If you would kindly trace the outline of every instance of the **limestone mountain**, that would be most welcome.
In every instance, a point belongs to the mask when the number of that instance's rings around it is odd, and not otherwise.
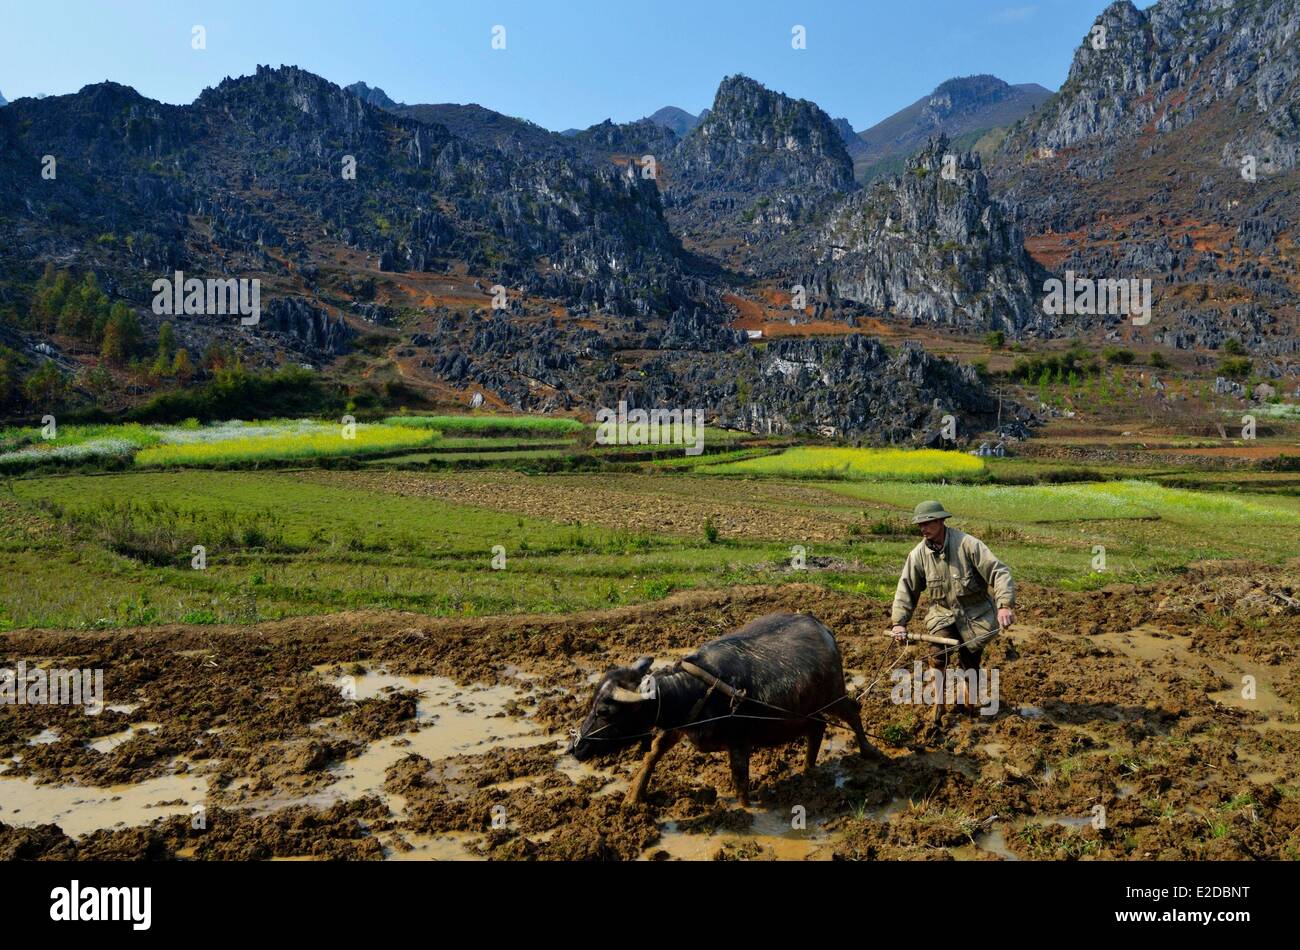
[[[892,352],[874,338],[852,333],[844,336],[777,339],[764,348],[742,347],[685,360],[666,355],[647,362],[636,380],[605,384],[597,390],[605,406],[625,400],[630,406],[699,405],[716,408],[721,423],[761,434],[846,437],[878,444],[939,444],[943,416],[950,412],[961,420],[960,431],[971,433],[992,429],[997,419],[997,398],[973,368],[928,354],[920,345],[908,342]],[[1019,407],[1004,408],[1004,421],[1025,422],[1033,418]]]
[[[580,131],[569,137],[570,144],[595,161],[607,161],[615,156],[641,159],[648,155],[652,156],[657,164],[663,162],[678,144],[678,135],[668,126],[646,119],[628,123],[615,123],[608,119],[603,122]]]
[[[1051,332],[1051,324],[1036,304],[1036,292],[1044,273],[1025,252],[1020,232],[991,197],[978,155],[956,152],[942,134],[909,159],[901,175],[882,180],[845,200],[834,212],[813,246],[819,262],[805,283],[814,296],[855,301],[875,311],[964,330],[1001,329],[1013,335]]]
[[[607,165],[613,156],[639,157],[650,153],[661,159],[677,145],[678,137],[669,126],[647,119],[618,124],[608,119],[584,129],[569,129],[559,133],[548,130],[529,121],[500,113],[477,104],[442,104],[398,105],[388,110],[423,123],[444,127],[457,137],[487,148],[496,149],[525,158],[535,158],[542,155],[588,161],[598,165]]]
[[[405,106],[395,102],[381,89],[377,87],[372,87],[360,81],[344,87],[346,91],[351,92],[370,104],[387,110],[394,111]]]
[[[682,138],[698,124],[702,117],[694,115],[687,111],[673,106],[666,106],[647,117],[647,121],[670,129],[678,138]]]
[[[714,234],[750,241],[758,261],[793,274],[807,263],[805,243],[855,188],[843,139],[825,112],[737,76],[723,83],[713,109],[683,140],[656,122],[599,123],[569,139],[523,124],[542,146],[529,147],[514,124],[481,107],[404,107],[368,85],[347,90],[298,67],[259,67],[254,75],[224,80],[187,105],[168,106],[111,81],[45,100],[23,98],[0,112],[0,340],[23,355],[25,373],[47,358],[72,380],[100,360],[92,338],[26,318],[45,265],[67,270],[138,314],[145,346],[159,335],[162,316],[150,312],[154,281],[181,271],[187,277],[260,280],[263,317],[253,328],[219,315],[172,317],[174,341],[194,355],[225,347],[253,370],[301,362],[353,386],[411,388],[434,400],[475,387],[518,409],[592,408],[619,394],[671,405],[688,399],[718,417],[776,432],[832,429],[855,438],[900,438],[895,420],[928,418],[937,400],[964,418],[963,431],[978,431],[980,390],[950,364],[892,355],[871,340],[798,342],[756,348],[734,327],[733,280],[714,262],[685,252],[665,210],[664,197],[680,189],[673,213],[718,229]],[[818,394],[790,394],[779,385],[796,362],[828,387]],[[630,159],[655,155],[660,175],[648,178]],[[41,156],[57,157],[57,177],[41,178]],[[945,267],[950,258],[914,255],[920,268]],[[894,309],[930,314],[909,298]],[[494,302],[496,283],[509,291],[503,309]]]
[[[433,104],[401,105],[394,110],[399,114],[424,123],[443,126],[457,137],[484,147],[500,149],[509,152],[537,154],[565,148],[564,137],[526,120],[506,115],[476,104]]]
[[[1295,315],[1300,272],[1286,236],[1300,219],[1300,42],[1300,2],[1289,0],[1228,4],[1212,0],[1162,0],[1144,11],[1123,0],[1107,8],[1079,43],[1068,78],[1059,93],[1011,131],[989,168],[996,193],[1023,225],[1036,255],[1056,269],[1099,278],[1150,279],[1156,289],[1156,312],[1149,328],[1132,328],[1133,335],[1178,347],[1216,347],[1232,336],[1266,356],[1266,373],[1300,353]],[[1116,336],[1122,321],[1112,315],[1097,318]]]
[[[301,69],[259,67],[255,75],[225,81],[186,106],[163,105],[115,83],[92,84],[74,95],[18,101],[0,112],[0,208],[0,261],[7,279],[33,281],[46,261],[93,270],[109,295],[145,309],[153,280],[179,270],[210,276],[256,277],[264,282],[264,298],[303,296],[321,319],[337,320],[365,304],[351,279],[327,276],[349,257],[379,273],[445,271],[458,267],[521,292],[544,294],[580,312],[597,307],[636,316],[702,302],[699,282],[681,270],[679,244],[666,226],[656,185],[611,164],[599,167],[568,155],[519,155],[490,150],[452,135],[445,127],[395,115]],[[244,343],[238,327],[194,321],[176,329],[196,351],[222,334]],[[308,326],[295,309],[293,319],[265,321],[253,334]],[[39,174],[45,153],[57,157],[57,177],[47,181]],[[316,326],[303,342],[346,339]]]
[[[735,264],[757,271],[767,269],[765,258],[769,242],[809,223],[824,207],[855,187],[851,162],[841,136],[830,117],[813,103],[774,92],[748,77],[736,75],[722,81],[709,114],[679,144],[669,160],[665,203],[672,223],[689,245],[706,249]]]
[[[873,126],[857,134],[849,146],[857,179],[863,183],[900,170],[906,158],[923,147],[929,139],[941,133],[949,137],[959,149],[966,150],[986,135],[1008,127],[1032,112],[1052,95],[1050,91],[1034,83],[1012,85],[992,75],[985,74],[951,79],[939,85],[933,92]]]

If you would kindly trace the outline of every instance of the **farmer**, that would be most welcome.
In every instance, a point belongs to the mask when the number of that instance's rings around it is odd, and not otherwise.
[[[906,639],[906,625],[912,617],[921,591],[928,591],[929,608],[924,621],[929,634],[959,640],[960,646],[933,644],[928,663],[942,684],[954,659],[957,691],[964,697],[966,713],[973,714],[978,710],[967,690],[966,670],[979,670],[983,649],[990,638],[1014,623],[1015,590],[1010,572],[981,540],[944,524],[951,516],[938,501],[923,501],[915,507],[913,520],[924,539],[908,554],[897,586],[892,611],[892,635],[899,641]],[[928,731],[936,732],[941,729],[943,703],[935,703]]]

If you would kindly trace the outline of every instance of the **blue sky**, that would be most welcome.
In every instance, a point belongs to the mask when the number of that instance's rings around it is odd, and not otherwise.
[[[950,77],[988,71],[1012,83],[1036,82],[1055,90],[1065,80],[1073,53],[1107,0],[644,0],[527,0],[520,2],[417,0],[47,0],[33,3],[0,1],[0,92],[8,99],[39,93],[62,94],[108,78],[165,102],[186,103],[224,77],[251,73],[257,64],[296,64],[344,85],[361,79],[406,102],[473,102],[556,129],[639,118],[667,104],[695,112],[709,105],[721,77],[739,71],[792,96],[807,98],[861,130],[909,104]],[[191,29],[196,24],[206,27],[206,50],[191,49]],[[791,49],[792,26],[806,27],[807,49]],[[506,50],[491,49],[492,26],[505,26]]]

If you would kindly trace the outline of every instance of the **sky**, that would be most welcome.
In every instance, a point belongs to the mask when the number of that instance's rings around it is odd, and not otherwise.
[[[362,80],[407,103],[471,102],[557,130],[583,128],[604,120],[631,121],[671,104],[695,113],[711,104],[719,81],[741,72],[773,89],[815,102],[835,118],[845,117],[859,132],[911,103],[950,77],[989,72],[1011,83],[1036,82],[1054,91],[1064,82],[1075,50],[1108,0],[534,0],[309,0],[0,0],[0,94],[11,101],[23,95],[72,93],[87,84],[110,79],[166,103],[186,103],[227,76],[251,74],[259,64],[300,66],[342,85]],[[807,48],[793,49],[792,29],[804,26]],[[193,49],[193,27],[204,27],[205,49]],[[493,29],[503,26],[505,49],[492,49]]]

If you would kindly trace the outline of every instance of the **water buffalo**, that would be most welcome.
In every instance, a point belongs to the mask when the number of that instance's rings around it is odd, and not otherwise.
[[[597,688],[590,710],[569,750],[579,761],[622,749],[653,736],[648,753],[627,794],[626,803],[641,802],[656,762],[684,735],[700,751],[728,750],[734,790],[743,805],[748,805],[750,755],[754,748],[777,746],[801,737],[807,740],[806,769],[814,767],[829,715],[851,726],[864,759],[881,756],[865,739],[858,702],[846,694],[841,657],[833,633],[817,619],[807,614],[776,613],[761,617],[736,630],[709,642],[671,668],[650,673],[653,657],[643,657],[631,666],[607,670]]]

